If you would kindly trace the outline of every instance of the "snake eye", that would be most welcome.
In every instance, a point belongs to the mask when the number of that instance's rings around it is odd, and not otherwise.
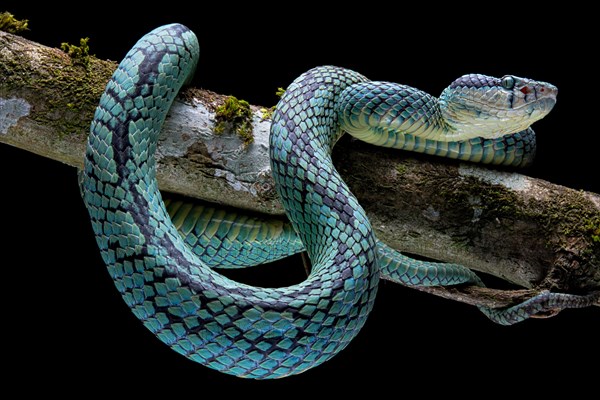
[[[502,87],[508,90],[509,90],[513,89],[515,85],[515,81],[514,77],[510,76],[506,76],[502,78],[501,83]]]

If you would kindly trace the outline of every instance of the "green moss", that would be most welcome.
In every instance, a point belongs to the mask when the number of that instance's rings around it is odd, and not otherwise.
[[[583,230],[588,232],[593,242],[600,243],[600,217],[596,215],[596,216],[582,222]]]
[[[402,162],[401,162],[397,164],[396,164],[395,168],[396,172],[401,176],[403,175],[407,172],[407,168],[408,169],[406,164]]]
[[[244,143],[247,144],[251,143],[253,140],[252,111],[248,102],[244,100],[240,100],[233,96],[229,96],[215,111],[215,124],[214,131],[216,134],[220,134],[227,130],[232,130],[243,139]]]
[[[0,31],[4,31],[13,34],[17,34],[22,32],[28,30],[28,20],[19,20],[14,17],[14,15],[8,12],[2,12],[0,15]]]
[[[88,43],[89,39],[88,37],[84,38],[81,38],[79,46],[73,45],[65,42],[61,43],[61,49],[71,57],[76,64],[80,64],[87,68],[89,67],[90,60],[89,47]]]
[[[600,212],[594,207],[592,203],[582,192],[572,191],[566,191],[546,204],[545,210],[548,210],[541,217],[546,226],[552,226],[562,235],[573,238],[576,237],[583,240],[588,241],[595,245],[600,244]]]
[[[273,106],[269,108],[262,107],[260,110],[262,114],[261,121],[270,120],[275,109],[275,106]]]
[[[261,108],[262,117],[261,120],[267,120],[271,119],[276,106],[273,106],[269,108]],[[279,87],[276,91],[275,95],[279,98],[281,98],[285,92],[285,88]]]

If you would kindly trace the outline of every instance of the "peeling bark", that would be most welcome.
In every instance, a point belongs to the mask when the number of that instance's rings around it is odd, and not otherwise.
[[[430,290],[436,294],[473,304],[502,306],[544,289],[581,294],[600,290],[600,195],[579,191],[507,170],[502,170],[378,148],[344,137],[333,151],[336,166],[367,212],[379,238],[401,251],[442,261],[460,263],[470,268],[493,275],[527,290],[503,291],[479,288]],[[82,167],[84,149],[90,122],[99,97],[116,64],[91,57],[89,66],[79,65],[62,51],[46,47],[0,31],[0,141],[76,167]],[[210,202],[278,216],[284,215],[274,190],[268,159],[268,136],[270,121],[264,118],[264,109],[252,105],[254,139],[250,144],[233,133],[214,134],[215,109],[226,97],[200,89],[185,89],[178,97],[169,114],[157,150],[159,187],[163,190]]]

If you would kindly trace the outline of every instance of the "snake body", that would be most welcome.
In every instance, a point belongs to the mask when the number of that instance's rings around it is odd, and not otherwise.
[[[302,75],[289,86],[273,113],[270,141],[271,166],[276,187],[292,226],[265,227],[261,222],[245,220],[243,226],[224,223],[228,219],[171,203],[174,225],[157,188],[154,153],[162,125],[178,89],[193,76],[200,48],[194,33],[180,24],[159,27],[141,38],[120,63],[101,98],[92,123],[80,185],[101,255],[125,302],[150,331],[177,352],[208,367],[241,377],[265,379],[294,375],[322,363],[343,349],[358,333],[372,309],[380,276],[406,284],[433,285],[479,282],[475,274],[460,265],[418,262],[393,251],[375,238],[366,214],[333,166],[329,152],[344,131],[365,136],[362,124],[374,133],[373,143],[489,162],[514,165],[526,163],[534,141],[528,125],[551,110],[556,89],[551,85],[516,78],[494,79],[472,74],[457,81],[448,96],[457,96],[449,108],[441,108],[442,101],[387,83],[375,84],[356,72],[336,67],[318,67]],[[237,283],[220,275],[211,267],[259,263],[273,257],[281,257],[300,250],[307,250],[313,268],[306,281],[284,288],[259,288]],[[545,295],[515,309],[486,312],[491,319],[512,324],[548,307],[571,300]],[[481,91],[483,87],[512,93],[511,108],[497,106],[497,115],[471,110],[469,91]],[[492,132],[471,139],[459,108],[479,115]],[[477,97],[481,110],[489,110],[511,97],[489,94],[487,101]],[[521,117],[516,137],[503,129]],[[394,139],[391,131],[411,127],[402,140]],[[207,229],[208,237],[197,233],[200,225]],[[264,238],[263,245],[254,245],[253,240]],[[400,106],[392,103],[400,92]],[[519,109],[518,118],[509,114]]]
[[[343,229],[349,240],[334,247],[331,239],[307,245],[316,266],[307,281],[285,288],[262,289],[236,283],[220,275],[205,265],[188,248],[169,219],[156,184],[154,152],[159,131],[175,94],[191,73],[198,56],[198,43],[192,32],[180,25],[170,25],[157,29],[143,37],[120,64],[100,101],[91,129],[82,180],[83,191],[101,254],[118,289],[133,312],[156,336],[176,351],[214,369],[249,378],[273,378],[298,373],[323,362],[346,346],[362,327],[374,301],[378,280],[374,238],[367,219],[356,200],[343,216],[352,226]],[[305,234],[314,235],[311,227]],[[281,142],[282,150],[289,144]]]

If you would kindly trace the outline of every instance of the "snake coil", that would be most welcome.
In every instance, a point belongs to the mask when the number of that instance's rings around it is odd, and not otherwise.
[[[512,77],[504,80],[473,75],[458,79],[440,101],[415,89],[393,84],[371,82],[358,73],[337,67],[319,67],[305,73],[289,86],[274,112],[270,140],[271,165],[278,192],[293,227],[289,235],[298,235],[314,266],[306,281],[286,288],[263,289],[238,283],[219,275],[188,246],[172,222],[157,187],[155,153],[160,129],[178,90],[191,77],[198,60],[199,46],[194,33],[179,23],[159,27],[141,38],[120,63],[100,100],[91,127],[80,183],[100,252],[117,289],[133,312],[152,333],[178,353],[216,370],[247,378],[275,378],[299,373],[324,362],[344,348],[358,333],[372,309],[380,276],[407,284],[453,284],[478,281],[476,275],[459,265],[419,262],[398,254],[376,240],[364,211],[334,168],[329,153],[344,130],[377,144],[464,159],[515,165],[527,164],[535,142],[529,124],[545,115],[554,103],[556,89],[550,85]],[[489,317],[511,324],[560,301],[548,294],[512,311],[486,311]],[[226,233],[215,229],[210,255],[214,259],[228,259]],[[502,95],[487,94],[485,113],[472,111],[473,94],[484,89],[504,87]],[[481,116],[481,126],[491,127],[492,134],[471,137],[467,114]],[[236,263],[256,262],[256,258],[238,255]],[[499,105],[509,101],[513,108],[505,109]],[[395,136],[396,130],[405,130],[406,135]]]

